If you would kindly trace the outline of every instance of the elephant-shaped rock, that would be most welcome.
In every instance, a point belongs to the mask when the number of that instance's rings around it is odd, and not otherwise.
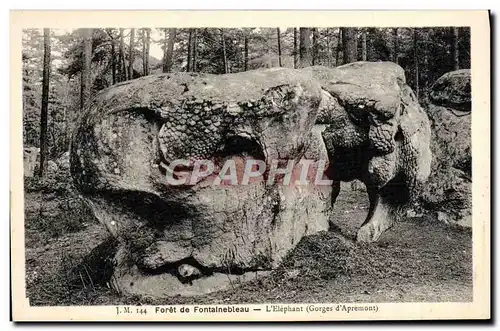
[[[374,241],[399,218],[399,211],[415,194],[420,184],[427,178],[430,165],[428,121],[405,82],[403,70],[395,64],[364,62],[335,68],[315,67],[300,69],[273,68],[221,75],[178,73],[153,75],[118,84],[102,91],[89,103],[73,136],[70,160],[74,184],[97,216],[119,243],[111,285],[123,293],[162,297],[179,294],[190,295],[205,293],[247,280],[276,268],[285,256],[304,236],[328,229],[331,208],[343,180],[359,179],[367,185],[371,204],[369,216],[358,234],[359,241]]]
[[[366,219],[357,235],[358,241],[375,241],[402,216],[404,208],[416,200],[423,184],[429,178],[432,156],[430,145],[430,129],[428,117],[419,104],[413,92],[406,83],[403,68],[391,62],[357,62],[335,68],[315,67],[304,69],[311,71],[322,86],[325,96],[321,105],[317,123],[322,123],[326,125],[323,135],[330,157],[331,177],[334,181],[350,181],[358,179],[365,183],[370,201],[370,208]],[[339,187],[334,185],[332,204],[338,195]]]

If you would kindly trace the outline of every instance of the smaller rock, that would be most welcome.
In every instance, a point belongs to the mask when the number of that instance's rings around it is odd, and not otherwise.
[[[48,173],[56,173],[59,169],[59,168],[56,162],[52,160],[49,160],[47,164],[47,169]]]
[[[188,264],[183,264],[178,267],[178,272],[181,277],[186,278],[190,278],[194,277],[201,276],[201,271],[197,268]]]
[[[470,80],[471,78],[470,69],[463,69],[446,73],[442,76],[433,84],[429,97],[430,97],[430,101],[436,105],[453,108],[464,111],[471,111],[471,89]]]
[[[448,216],[446,215],[447,214],[441,211],[438,211],[437,213],[437,217],[438,221],[446,223],[450,223],[448,221]]]
[[[24,175],[28,177],[32,177],[34,174],[35,169],[37,165],[39,156],[39,148],[35,147],[25,147],[24,150],[23,157]]]
[[[408,209],[406,213],[406,216],[410,218],[421,217],[422,215],[422,214],[417,212],[413,209]]]
[[[300,270],[296,269],[291,269],[293,270],[288,270],[285,274],[286,278],[289,279],[293,279],[300,275]]]

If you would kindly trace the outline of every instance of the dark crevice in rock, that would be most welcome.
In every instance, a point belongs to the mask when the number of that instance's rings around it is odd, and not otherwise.
[[[243,268],[235,266],[218,267],[216,268],[206,267],[200,264],[194,257],[190,256],[181,260],[171,263],[166,264],[158,268],[152,269],[139,265],[140,271],[145,275],[157,275],[167,273],[177,277],[183,284],[190,284],[195,279],[213,276],[215,273],[219,273],[231,275],[242,275],[248,272],[253,272],[266,271],[261,268]]]
[[[394,137],[394,140],[397,142],[402,142],[404,140],[404,136],[401,130],[401,128],[398,128],[398,129]]]
[[[173,186],[168,188],[172,191],[164,197],[147,192],[124,190],[118,190],[99,192],[99,197],[111,204],[115,204],[127,212],[137,215],[138,220],[147,220],[147,225],[158,231],[165,231],[166,227],[174,223],[182,222],[190,218],[196,218],[198,214],[195,208],[191,208],[185,202],[185,191]],[[178,191],[175,195],[174,191]]]
[[[408,185],[408,180],[405,176],[401,174],[397,174],[394,178],[387,183],[380,191],[380,196],[386,201],[392,205],[401,207],[406,205],[410,202],[412,197]]]
[[[346,149],[336,148],[334,153],[329,157],[330,159],[331,179],[338,181],[350,181],[354,179],[363,179],[362,174],[366,173],[367,169],[366,168],[369,161],[373,155],[367,151],[368,147],[364,145],[363,147]]]
[[[263,152],[262,148],[256,140],[243,137],[239,136],[229,136],[224,140],[223,144],[223,148],[214,154],[215,157],[245,156],[249,156],[255,159],[260,160],[265,160],[264,152]]]
[[[173,263],[168,263],[157,268],[153,269],[140,265],[138,266],[143,274],[150,275],[156,275],[166,273],[168,273],[177,277],[178,277],[181,282],[187,282],[194,279],[208,276],[212,275],[214,271],[212,269],[202,266],[197,260],[192,257],[188,257],[181,260],[177,261]],[[187,276],[184,276],[179,273],[179,268],[184,265],[190,266],[194,268],[200,272],[198,273]]]
[[[182,95],[188,92],[189,90],[188,85],[187,83],[183,83],[179,85],[185,86],[184,87],[184,89],[181,94]]]

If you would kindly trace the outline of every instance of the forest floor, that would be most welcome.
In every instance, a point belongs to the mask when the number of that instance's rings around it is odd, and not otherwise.
[[[286,258],[281,266],[269,275],[227,290],[196,297],[173,297],[168,299],[158,300],[141,297],[121,297],[103,284],[93,281],[83,261],[93,249],[105,241],[108,235],[106,229],[95,221],[79,218],[75,225],[75,215],[58,215],[56,209],[60,206],[56,198],[34,192],[26,194],[26,229],[25,234],[26,252],[26,289],[31,305],[49,305],[190,304],[273,303],[380,302],[447,302],[472,301],[472,229],[448,226],[428,216],[404,219],[383,235],[377,244],[359,244],[354,241],[356,231],[366,216],[368,205],[366,192],[354,190],[347,183],[343,188],[335,206],[333,220],[342,232],[323,232],[304,238]],[[43,205],[45,214],[52,214],[50,221],[37,210]],[[74,270],[79,270],[76,277]],[[62,223],[65,227],[59,230]]]

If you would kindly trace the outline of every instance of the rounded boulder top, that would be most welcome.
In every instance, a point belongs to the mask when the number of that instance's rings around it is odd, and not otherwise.
[[[439,106],[448,107],[464,111],[471,111],[471,98],[470,69],[462,69],[446,73],[440,77],[432,86],[429,97],[432,103]]]

